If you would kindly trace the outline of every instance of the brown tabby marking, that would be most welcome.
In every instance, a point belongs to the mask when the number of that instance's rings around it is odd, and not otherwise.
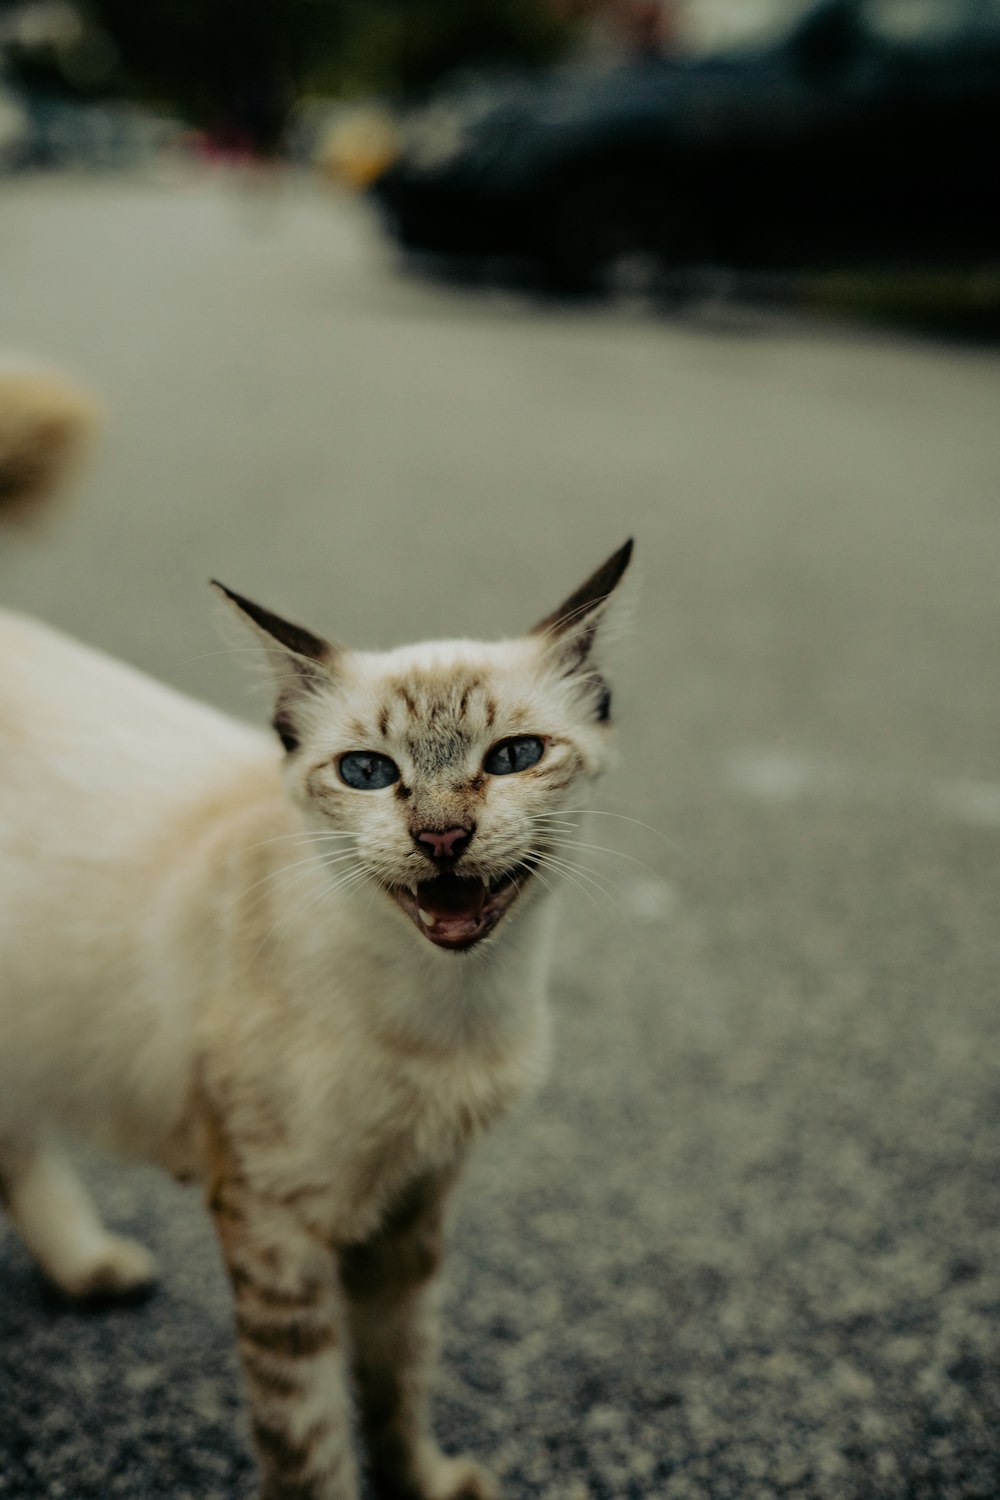
[[[473,693],[482,691],[484,686],[483,679],[477,675],[467,681],[461,692],[458,709],[459,716],[464,716],[467,712],[469,701]]]
[[[237,1293],[236,1321],[240,1342],[241,1352],[263,1350],[293,1361],[308,1359],[319,1353],[337,1346],[339,1342],[335,1328],[319,1322],[309,1313],[295,1319],[289,1318],[280,1323],[252,1316],[241,1304]]]
[[[248,1377],[259,1390],[282,1399],[293,1399],[301,1396],[303,1391],[302,1383],[294,1369],[289,1369],[285,1364],[266,1362],[262,1357],[259,1349],[249,1345],[242,1348],[243,1365]]]
[[[317,1450],[332,1433],[328,1423],[316,1422],[300,1441],[292,1440],[284,1426],[268,1420],[258,1413],[253,1416],[252,1425],[265,1476],[275,1476],[278,1487],[274,1492],[281,1500],[312,1500],[316,1492],[312,1477],[317,1469]],[[329,1478],[329,1467],[325,1468],[325,1477]]]
[[[230,1266],[230,1276],[237,1298],[245,1296],[256,1299],[266,1309],[297,1311],[315,1308],[323,1300],[324,1286],[317,1280],[304,1279],[294,1291],[281,1289],[261,1278],[260,1274],[234,1259]]]

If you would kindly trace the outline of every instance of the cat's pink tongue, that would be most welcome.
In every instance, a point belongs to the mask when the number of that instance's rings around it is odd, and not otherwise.
[[[479,928],[487,892],[481,880],[461,878],[452,874],[445,874],[419,884],[417,890],[417,903],[421,921],[435,939],[460,941],[474,935]]]

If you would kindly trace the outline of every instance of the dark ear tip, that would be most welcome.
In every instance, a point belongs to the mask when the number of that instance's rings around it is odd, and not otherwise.
[[[211,584],[255,624],[258,628],[292,653],[328,667],[335,650],[325,641],[304,628],[285,620],[229,588],[216,579],[211,579]]]
[[[237,594],[234,588],[226,588],[225,583],[220,583],[218,577],[209,577],[208,582],[213,589],[224,598],[228,598],[229,602],[248,615],[253,612],[253,607],[248,598],[244,598],[242,594]]]
[[[620,581],[629,565],[634,551],[634,538],[630,537],[616,552],[612,554],[594,576],[593,582],[599,582],[604,591],[605,595],[610,594]]]
[[[571,627],[575,628],[595,609],[607,600],[619,583],[630,561],[634,546],[634,539],[630,538],[599,567],[563,604],[559,610],[548,616],[534,627],[534,634],[559,635]]]

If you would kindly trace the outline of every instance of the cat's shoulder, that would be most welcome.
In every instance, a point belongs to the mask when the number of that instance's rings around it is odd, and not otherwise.
[[[129,726],[147,739],[190,741],[194,733],[203,745],[207,740],[256,759],[270,745],[269,736],[177,690],[137,668],[32,617],[8,610],[0,610],[0,739],[5,725],[17,724],[21,731],[63,725],[75,735],[84,737],[100,727],[111,740]]]

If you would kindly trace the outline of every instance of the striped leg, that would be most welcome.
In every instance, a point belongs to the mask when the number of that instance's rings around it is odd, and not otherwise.
[[[436,1347],[427,1286],[440,1265],[443,1204],[449,1181],[424,1182],[403,1201],[374,1239],[341,1252],[341,1274],[348,1300],[354,1372],[372,1483],[381,1500],[495,1500],[497,1492],[492,1477],[473,1460],[443,1456],[431,1436],[428,1417],[428,1384]]]
[[[235,1173],[216,1180],[209,1200],[234,1293],[238,1344],[249,1395],[251,1422],[262,1473],[262,1500],[357,1500],[357,1481],[351,1441],[351,1418],[343,1320],[343,1298],[331,1249],[290,1206],[259,1196]]]

